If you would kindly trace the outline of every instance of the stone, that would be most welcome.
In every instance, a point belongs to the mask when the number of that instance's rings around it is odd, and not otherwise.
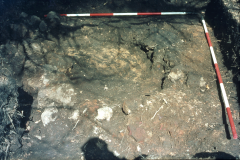
[[[23,11],[20,15],[20,17],[25,18],[29,15],[24,12]]]
[[[60,19],[56,12],[51,11],[51,13],[50,11],[47,15],[47,18],[46,19],[47,23],[51,29],[58,27],[60,24]]]
[[[144,142],[147,137],[147,133],[146,132],[143,128],[139,127],[139,125],[137,124],[131,124],[133,125],[128,125],[127,128],[129,132],[129,135],[133,137],[136,141],[137,142]]]
[[[38,17],[34,15],[32,16],[31,17],[31,25],[36,26],[40,23],[41,19]]]
[[[200,85],[199,83],[200,87],[205,87],[206,83],[203,77],[201,77],[200,80]]]
[[[177,72],[172,71],[169,73],[168,78],[169,79],[173,82],[174,82],[180,79],[184,78],[185,74],[180,70],[175,71]]]
[[[46,62],[44,62],[45,60],[42,53],[40,52],[41,50],[41,46],[39,44],[32,42],[31,41],[29,46],[29,43],[27,41],[23,41],[22,43],[24,47],[26,53],[29,59],[31,59],[31,62],[32,60],[35,64],[42,65]],[[36,53],[38,54],[35,54]]]
[[[79,110],[75,110],[69,118],[68,116],[68,119],[77,120],[79,116]]]
[[[203,92],[205,92],[206,88],[206,83],[203,77],[201,77],[200,80],[200,85],[199,83],[200,87],[200,90]]]
[[[26,34],[28,31],[28,27],[27,29],[26,25],[22,24],[11,24],[10,27],[12,30],[12,36],[14,39],[23,38]]]
[[[38,101],[38,107],[40,108],[44,108],[52,104],[52,102],[55,102],[60,104],[65,107],[70,107],[74,105],[75,101],[75,96],[76,94],[74,90],[70,84],[61,84],[63,85],[58,85],[51,87],[42,88],[39,90],[37,99]],[[46,83],[51,83],[54,78],[52,80],[51,76],[49,79],[45,75],[41,76],[44,77],[50,81]],[[32,81],[31,83],[33,83]]]
[[[33,51],[33,53],[40,54],[41,56],[42,52],[42,49],[40,44],[38,43],[34,43],[36,42],[30,44],[30,45]]]
[[[169,65],[170,67],[174,67],[175,65],[175,63],[171,61],[170,60]]]
[[[124,100],[123,106],[122,104],[122,109],[125,114],[127,115],[131,113],[131,111],[128,106],[128,105]]]
[[[47,24],[43,21],[41,21],[39,25],[40,32],[41,31],[43,32],[47,30]]]
[[[98,111],[97,109],[98,113],[97,117],[94,118],[98,120],[102,120],[107,119],[105,120],[110,121],[111,118],[113,114],[113,110],[109,107],[102,107],[104,108],[99,108]]]
[[[44,126],[45,126],[49,123],[56,120],[57,116],[56,115],[53,119],[53,114],[58,112],[58,109],[56,108],[46,108],[42,114],[41,115],[41,119]]]

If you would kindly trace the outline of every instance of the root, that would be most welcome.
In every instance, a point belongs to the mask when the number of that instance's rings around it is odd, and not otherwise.
[[[160,110],[161,109],[163,108],[163,105],[155,112],[154,116],[150,119],[153,120],[156,115]]]

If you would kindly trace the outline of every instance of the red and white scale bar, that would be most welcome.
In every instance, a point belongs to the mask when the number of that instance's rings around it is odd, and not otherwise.
[[[132,16],[149,15],[180,15],[195,14],[194,12],[138,12],[134,13],[92,13],[76,14],[60,14],[60,16],[75,17],[80,16],[84,17],[91,16]],[[44,17],[47,17],[47,15],[44,15]]]
[[[230,107],[227,96],[224,86],[221,76],[219,68],[217,62],[215,54],[213,48],[208,31],[206,25],[204,18],[202,16],[202,21],[204,28],[206,36],[210,49],[212,57],[215,67],[215,68],[217,75],[221,90],[222,95],[227,112],[233,136],[233,139],[237,139],[238,137],[235,127],[231,112]]]

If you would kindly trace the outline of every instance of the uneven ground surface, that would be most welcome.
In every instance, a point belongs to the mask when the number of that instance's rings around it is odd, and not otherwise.
[[[12,40],[2,44],[0,50],[2,61],[2,70],[1,83],[4,89],[9,85],[18,86],[19,102],[18,117],[24,116],[20,124],[13,124],[8,118],[8,126],[5,141],[2,146],[2,157],[26,159],[127,159],[145,158],[150,159],[175,158],[239,158],[239,139],[233,141],[230,127],[227,119],[209,49],[199,15],[184,16],[138,17],[104,17],[76,18],[60,17],[51,11],[45,19],[21,13],[17,23],[11,24],[11,32]],[[235,75],[224,65],[221,44],[221,40],[215,37],[213,27],[207,24],[230,103],[231,109],[237,132],[240,132],[239,124],[240,120],[237,92],[233,79]],[[117,12],[109,9],[100,9],[101,5],[105,6],[114,2],[110,1],[103,3],[86,4],[86,12],[98,8],[98,12]],[[195,11],[205,11],[209,1],[197,3]],[[120,12],[128,11],[128,8],[119,9],[125,5],[115,0],[116,9]],[[174,4],[179,7],[184,5],[172,1],[167,3],[169,9],[175,9]],[[2,105],[5,110],[12,106],[10,100]],[[13,99],[17,96],[13,88],[9,93]],[[191,8],[192,1],[186,1],[190,6],[185,6],[185,10]],[[133,3],[125,1],[128,6]],[[4,110],[4,114],[12,115]],[[58,7],[62,6],[52,1]],[[14,81],[8,77],[14,77]],[[155,4],[153,0],[151,5]]]

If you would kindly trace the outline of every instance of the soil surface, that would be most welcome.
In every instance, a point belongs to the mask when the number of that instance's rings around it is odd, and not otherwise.
[[[22,0],[15,12],[22,12],[15,18],[11,18],[1,30],[8,39],[2,38],[0,47],[1,65],[0,89],[2,122],[1,142],[2,142],[0,158],[19,159],[143,159],[186,158],[221,158],[236,159],[240,158],[239,139],[233,139],[210,52],[201,21],[201,17],[197,15],[173,16],[107,17],[61,17],[56,13],[85,13],[94,12],[98,13],[125,12],[186,11],[206,12],[206,16],[212,11],[207,10],[213,1],[189,1],[180,2],[173,0],[160,2],[156,1],[137,1],[125,0],[80,2],[51,0],[46,2],[32,1],[28,3]],[[210,18],[206,17],[208,30],[216,56],[230,105],[237,132],[240,133],[240,118],[237,85],[234,79],[239,69],[231,69],[224,63],[225,57],[222,45],[226,44],[217,36],[214,22],[210,22]],[[221,27],[217,29],[219,33],[224,31]],[[42,16],[47,13],[46,19]],[[3,94],[6,89],[8,94]],[[6,13],[1,17],[7,17]]]

